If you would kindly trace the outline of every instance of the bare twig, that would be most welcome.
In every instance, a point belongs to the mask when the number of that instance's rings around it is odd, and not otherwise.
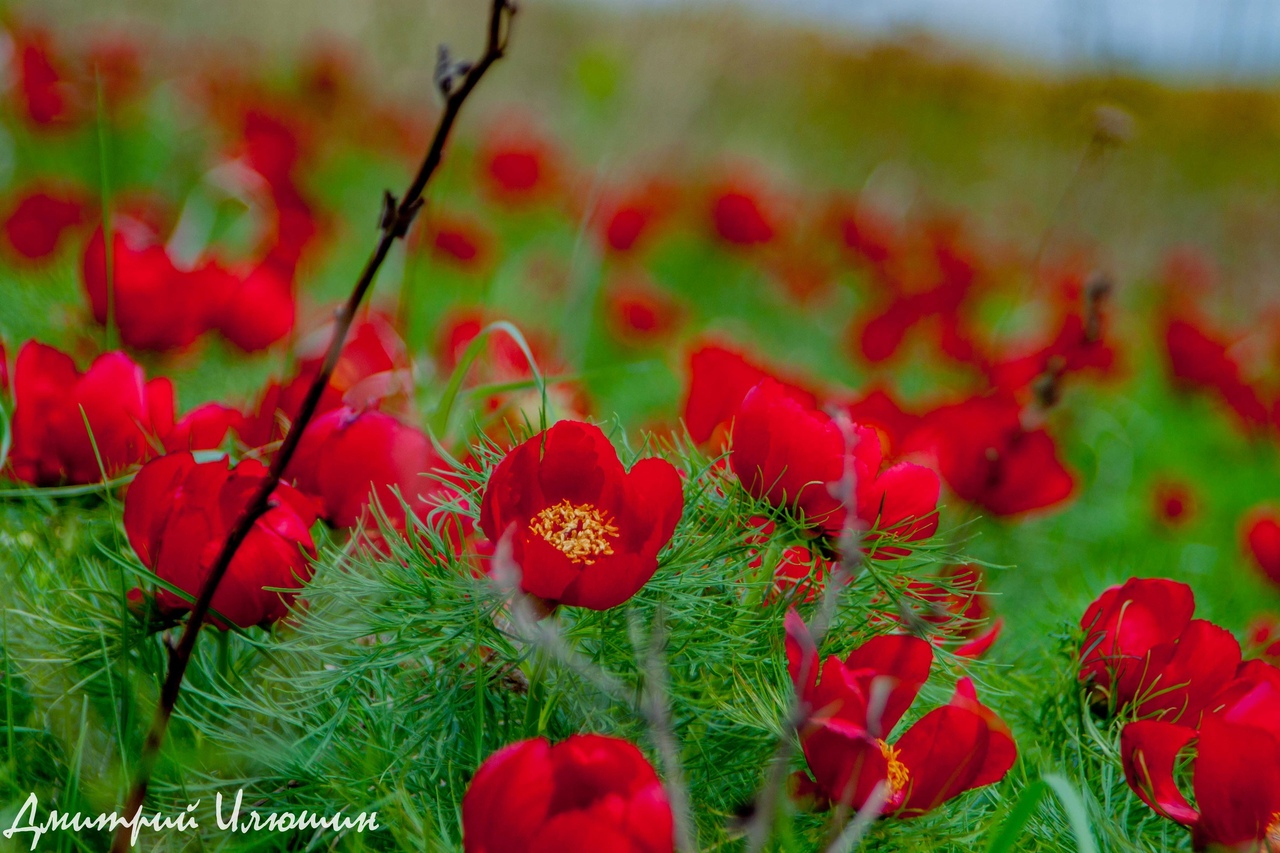
[[[492,0],[485,51],[476,62],[458,70],[462,79],[449,75],[448,84],[438,83],[445,102],[433,138],[416,174],[400,200],[387,193],[379,225],[380,237],[348,299],[336,317],[335,328],[326,356],[262,483],[232,527],[196,601],[177,646],[171,650],[169,664],[153,722],[144,743],[141,758],[124,814],[130,817],[142,809],[150,780],[200,631],[208,614],[213,596],[242,543],[258,520],[271,508],[271,498],[285,471],[332,375],[359,306],[395,242],[404,238],[423,204],[422,193],[442,160],[444,148],[463,104],[489,68],[505,54],[516,8],[510,0]],[[114,840],[112,850],[121,853],[130,848],[130,831],[123,825]]]

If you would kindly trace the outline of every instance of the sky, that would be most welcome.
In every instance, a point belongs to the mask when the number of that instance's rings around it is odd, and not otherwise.
[[[699,7],[716,3],[737,3],[769,16],[807,20],[826,26],[836,23],[864,33],[879,34],[921,30],[981,48],[991,45],[1010,55],[1054,65],[1117,66],[1158,76],[1230,78],[1280,77],[1280,0],[607,0],[616,3]]]

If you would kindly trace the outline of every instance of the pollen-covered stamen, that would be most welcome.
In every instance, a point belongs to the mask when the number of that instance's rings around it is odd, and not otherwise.
[[[619,536],[619,530],[610,517],[591,504],[573,504],[564,499],[538,513],[530,522],[530,530],[566,555],[574,563],[593,564],[597,558],[615,553],[609,541]]]
[[[887,778],[892,794],[896,795],[905,789],[910,779],[910,773],[906,765],[900,761],[898,757],[900,751],[883,740],[876,740],[887,765]]]
[[[1276,812],[1272,817],[1272,821],[1266,831],[1265,837],[1267,853],[1280,853],[1280,812]]]

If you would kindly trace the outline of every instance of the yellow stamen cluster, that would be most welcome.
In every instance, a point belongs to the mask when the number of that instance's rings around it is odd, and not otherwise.
[[[910,779],[910,773],[905,764],[900,761],[898,757],[900,751],[882,740],[876,740],[887,763],[887,777],[892,793],[897,794],[905,789]]]
[[[572,504],[566,499],[539,512],[530,522],[530,530],[566,555],[572,562],[590,565],[599,557],[615,553],[609,540],[619,537],[619,531],[610,518],[598,508],[590,504]]]
[[[1269,853],[1280,853],[1280,812],[1276,812],[1273,816],[1272,822],[1267,828],[1264,840],[1266,844],[1265,850]]]

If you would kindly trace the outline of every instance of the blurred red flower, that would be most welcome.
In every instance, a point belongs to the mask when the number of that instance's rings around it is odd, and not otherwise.
[[[424,520],[432,505],[428,497],[441,491],[441,484],[427,475],[444,465],[425,434],[377,410],[356,411],[343,406],[320,415],[309,424],[284,475],[303,493],[315,499],[325,520],[336,527],[351,527],[361,522],[372,522],[368,510],[374,499],[394,529],[404,530],[408,519],[401,498],[415,515]]]
[[[158,350],[182,349],[193,343],[207,328],[211,311],[226,298],[227,285],[224,281],[179,271],[155,233],[139,221],[118,216],[113,223],[112,272],[108,275],[105,237],[102,227],[96,229],[89,240],[83,259],[83,280],[95,320],[102,325],[108,321],[109,306],[123,344],[137,349]],[[108,281],[112,284],[112,300],[108,295]]]
[[[874,527],[896,541],[910,542],[931,536],[937,529],[936,507],[940,488],[937,473],[917,464],[902,461],[881,471],[883,461],[879,438],[872,428],[852,425],[853,440],[848,442],[839,425],[828,415],[797,402],[783,385],[767,378],[748,392],[735,417],[729,462],[747,492],[797,514],[805,524],[832,536],[838,535],[846,523],[847,509],[837,490],[848,469],[854,476],[854,510],[863,531]]]
[[[1191,522],[1196,513],[1196,498],[1191,486],[1184,482],[1161,478],[1152,487],[1152,508],[1156,519],[1169,528],[1181,527]]]
[[[743,247],[761,245],[772,241],[777,231],[773,213],[766,208],[765,203],[755,190],[747,186],[735,183],[720,189],[713,194],[710,215],[715,234],[722,240],[732,245]]]
[[[266,475],[266,468],[255,460],[246,460],[233,467],[224,459],[198,464],[190,452],[177,452],[150,461],[139,472],[126,493],[123,517],[128,540],[141,561],[160,578],[196,598],[230,529]],[[309,531],[317,516],[310,500],[283,483],[273,493],[273,505],[255,524],[234,557],[213,598],[211,607],[233,624],[244,627],[274,622],[286,615],[295,595],[291,592],[278,592],[273,589],[300,590],[311,577],[315,549]],[[165,588],[156,590],[156,602],[163,611],[190,610],[190,602]]]
[[[1241,660],[1240,645],[1231,633],[1205,620],[1192,618],[1195,597],[1188,585],[1161,578],[1149,579],[1132,578],[1122,585],[1110,588],[1087,608],[1080,623],[1085,635],[1080,651],[1079,681],[1090,686],[1096,706],[1117,710],[1127,708],[1138,717],[1156,717],[1167,722],[1194,721],[1234,677]]]
[[[516,116],[500,126],[495,125],[477,152],[477,158],[483,182],[491,197],[502,203],[510,205],[523,205],[545,198],[553,189],[557,179],[557,157],[553,145],[541,136],[528,120]]]
[[[1206,330],[1204,321],[1176,315],[1165,322],[1165,340],[1169,371],[1175,383],[1184,388],[1210,391],[1217,395],[1235,414],[1242,425],[1249,430],[1264,429],[1269,422],[1270,414],[1257,389],[1245,380],[1240,364],[1231,354],[1231,348],[1220,333]]]
[[[671,853],[674,848],[673,818],[667,796],[655,772],[637,748],[623,740],[597,735],[574,735],[554,746],[542,738],[519,741],[494,752],[475,773],[462,800],[463,841],[465,853],[624,853]]]
[[[663,341],[673,334],[681,319],[681,307],[674,297],[650,281],[633,275],[611,284],[606,290],[604,296],[606,321],[614,337],[626,345],[643,345]]]
[[[960,403],[943,406],[923,415],[920,428],[908,439],[904,453],[919,452],[930,457],[951,490],[961,498],[999,516],[1013,516],[1058,505],[1070,499],[1075,489],[1075,478],[1059,458],[1054,440],[1044,428],[1028,429],[1023,423],[1021,407],[1011,397],[997,396],[971,398]]]
[[[322,395],[315,414],[319,415],[345,404],[357,409],[369,407],[400,396],[411,386],[411,366],[407,349],[388,318],[372,311],[352,328],[328,385]],[[260,395],[254,410],[245,414],[243,422],[238,428],[243,441],[251,447],[260,447],[283,437],[282,421],[292,422],[300,409],[308,388],[319,371],[333,331],[332,324],[325,324],[298,344],[296,372],[290,379],[270,382]]]
[[[1245,656],[1263,660],[1274,666],[1280,666],[1280,618],[1269,615],[1263,615],[1254,619],[1249,625],[1246,632],[1245,649]]]
[[[46,345],[31,340],[22,346],[16,358],[13,380],[14,409],[9,464],[14,478],[40,486],[93,483],[151,457],[174,424],[174,391],[169,379],[159,378],[147,382],[143,369],[122,352],[101,354],[84,374],[79,371],[71,357]]]
[[[960,657],[978,658],[984,655],[999,636],[1003,628],[1003,620],[993,617],[989,596],[985,591],[985,578],[981,567],[973,564],[950,565],[942,571],[937,581],[918,579],[909,583],[905,594],[925,606],[920,618],[946,632],[934,638],[935,645],[951,645],[952,653]]]
[[[32,186],[17,192],[11,209],[5,218],[2,226],[6,242],[20,257],[34,261],[46,259],[55,253],[68,230],[83,223],[87,216],[87,202],[81,191]]]
[[[12,89],[19,113],[36,128],[47,128],[67,125],[75,120],[79,111],[74,88],[60,58],[56,54],[51,35],[44,30],[33,28],[13,31],[12,59],[16,84]]]
[[[602,610],[617,606],[635,594],[655,574],[658,554],[671,538],[683,510],[683,492],[678,472],[669,462],[655,457],[638,461],[626,472],[612,445],[599,428],[582,422],[562,421],[517,446],[495,467],[482,497],[479,525],[490,541],[500,546],[504,538],[510,536],[511,558],[519,569],[521,589],[547,602]]]
[[[873,638],[852,651],[843,661],[832,655],[819,664],[818,652],[808,628],[793,609],[786,616],[788,669],[807,717],[799,729],[801,745],[814,782],[801,775],[797,793],[815,795],[818,800],[860,810],[878,785],[888,785],[881,814],[914,818],[965,792],[1001,780],[1016,760],[1017,750],[1009,728],[993,711],[979,702],[971,680],[962,678],[950,703],[926,713],[891,744],[886,741],[928,678],[934,653],[930,643],[909,635],[887,635]]]
[[[1280,513],[1271,507],[1257,507],[1246,514],[1241,526],[1241,535],[1243,548],[1254,564],[1271,583],[1280,586]]]
[[[727,435],[728,425],[747,393],[764,379],[771,378],[780,383],[795,400],[809,409],[818,406],[815,392],[782,377],[748,359],[740,352],[712,343],[706,343],[694,350],[689,356],[689,385],[683,409],[685,424],[691,438],[698,444],[720,446]]]
[[[428,224],[428,230],[433,257],[446,261],[461,269],[472,270],[482,269],[488,265],[492,256],[495,239],[492,233],[477,220],[460,216],[435,213]]]
[[[1273,851],[1280,848],[1280,726],[1255,719],[1237,721],[1210,716],[1198,730],[1162,721],[1140,721],[1127,724],[1121,734],[1121,753],[1126,779],[1135,793],[1157,813],[1191,829],[1194,849]],[[1179,789],[1177,779],[1188,755],[1193,756],[1190,773],[1195,799],[1194,808]],[[1280,687],[1275,687],[1274,698],[1280,698]]]
[[[203,271],[205,277],[187,286],[191,289],[215,293],[221,290],[222,295],[208,317],[209,326],[216,329],[235,346],[247,352],[262,350],[283,339],[293,330],[296,312],[293,275],[290,269],[268,259],[235,272],[224,271],[216,262],[207,263]]]

